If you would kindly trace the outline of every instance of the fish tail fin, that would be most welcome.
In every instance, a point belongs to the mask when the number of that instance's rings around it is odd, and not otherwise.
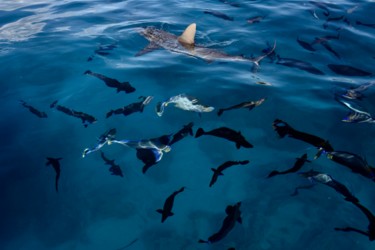
[[[224,109],[219,109],[218,113],[216,114],[219,116],[221,116],[224,111]]]
[[[108,118],[113,115],[114,111],[113,110],[109,111],[106,115],[106,118]]]
[[[84,73],[84,75],[91,74],[92,74],[92,71],[88,70],[87,69]]]
[[[202,128],[198,128],[198,130],[196,132],[195,138],[197,138],[203,135],[204,135],[205,132],[204,131]]]

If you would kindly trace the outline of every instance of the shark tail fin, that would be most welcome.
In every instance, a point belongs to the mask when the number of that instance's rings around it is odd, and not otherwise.
[[[196,132],[195,138],[197,138],[201,136],[205,133],[203,129],[202,128],[198,128],[198,130]]]
[[[196,25],[196,23],[192,23],[185,29],[181,36],[178,37],[178,41],[183,45],[193,46],[195,43]]]

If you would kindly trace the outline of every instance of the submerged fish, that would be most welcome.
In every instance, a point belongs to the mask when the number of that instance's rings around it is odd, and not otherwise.
[[[235,165],[245,165],[249,163],[249,161],[247,160],[243,161],[228,161],[222,164],[218,167],[215,169],[216,168],[212,168],[210,169],[214,172],[210,182],[209,187],[212,187],[213,184],[216,183],[217,180],[220,175],[223,175],[223,171],[228,168]]]
[[[123,177],[123,174],[121,169],[119,165],[115,164],[115,161],[113,160],[111,160],[105,156],[103,152],[101,150],[101,156],[105,163],[105,164],[110,165],[109,171],[110,171],[112,175],[116,175],[122,177]]]
[[[32,106],[26,103],[26,102],[22,100],[20,101],[22,106],[26,108],[32,113],[40,118],[46,118],[48,117],[46,113],[38,110]]]
[[[250,110],[251,110],[256,107],[262,104],[265,100],[265,98],[262,98],[262,99],[255,101],[251,101],[243,102],[239,104],[225,108],[219,109],[218,114],[218,116],[221,116],[224,111],[232,110],[233,109],[246,108]]]
[[[286,174],[290,173],[294,173],[301,169],[305,162],[311,162],[311,161],[307,159],[307,154],[305,153],[302,157],[298,158],[293,167],[284,171],[279,171],[275,170],[271,172],[268,176],[268,178],[278,175]]]
[[[183,187],[177,191],[173,192],[166,200],[164,204],[163,209],[161,209],[155,210],[162,215],[162,216],[161,222],[163,223],[168,217],[175,215],[172,213],[173,203],[174,205],[174,200],[176,196],[177,195],[182,192],[183,192],[185,188]]]
[[[365,70],[360,69],[347,65],[331,64],[326,65],[335,73],[340,75],[349,76],[368,76],[372,75],[372,73],[364,71]]]
[[[141,33],[150,43],[141,51],[136,54],[136,56],[140,56],[153,51],[160,48],[163,48],[169,51],[190,56],[208,61],[214,61],[218,60],[227,61],[248,61],[258,65],[261,60],[271,54],[276,46],[276,42],[273,49],[273,50],[265,54],[255,58],[248,58],[241,55],[237,56],[227,54],[218,50],[208,48],[200,46],[195,44],[196,24],[192,22],[179,37],[171,33],[152,27],[148,27],[144,29]]]
[[[229,128],[225,127],[219,127],[221,128],[214,129],[210,131],[206,132],[201,128],[199,128],[196,132],[195,138],[197,138],[203,135],[210,135],[226,139],[227,140],[234,142],[236,144],[236,148],[239,149],[241,146],[245,148],[253,148],[253,145],[249,143],[241,133],[242,132],[237,132]]]
[[[202,243],[214,243],[219,241],[225,237],[234,227],[236,223],[237,222],[241,224],[242,224],[241,212],[240,210],[241,202],[239,202],[234,205],[231,205],[227,206],[226,211],[225,211],[227,215],[223,222],[221,227],[219,231],[208,238],[208,240],[203,240],[201,239],[197,242]]]
[[[58,183],[60,176],[61,169],[60,164],[60,160],[64,159],[62,158],[57,158],[47,157],[46,160],[47,158],[46,166],[47,166],[51,165],[53,168],[56,174],[55,179],[55,187],[57,193],[58,191]]]
[[[277,61],[276,63],[281,65],[289,67],[296,68],[306,71],[313,74],[320,75],[324,75],[324,73],[310,64],[309,62],[305,62],[297,59],[289,58],[282,58],[279,56],[277,56]]]
[[[108,118],[114,114],[118,115],[122,114],[125,116],[127,116],[133,113],[138,112],[142,113],[146,105],[150,103],[153,98],[152,96],[146,96],[148,97],[141,96],[137,99],[141,99],[141,101],[129,104],[130,105],[124,106],[124,107],[109,111],[106,115],[106,118]]]
[[[227,15],[221,12],[217,11],[209,10],[203,11],[204,14],[209,14],[222,19],[229,21],[233,21],[234,19],[234,18]]]
[[[337,192],[344,196],[346,201],[353,202],[359,202],[359,201],[349,190],[346,186],[332,178],[330,175],[312,170],[309,171],[300,173],[300,175],[311,180],[312,181],[318,182],[328,186],[332,188]]]
[[[344,97],[348,99],[356,99],[360,100],[362,99],[364,95],[360,92],[363,92],[372,86],[375,85],[375,81],[372,81],[365,83],[355,88],[353,88],[347,89],[346,93],[341,96]]]

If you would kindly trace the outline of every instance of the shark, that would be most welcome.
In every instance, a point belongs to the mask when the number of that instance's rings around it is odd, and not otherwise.
[[[136,56],[140,56],[158,49],[164,49],[175,53],[182,54],[207,61],[207,62],[218,61],[225,61],[229,62],[236,61],[248,61],[253,62],[255,66],[259,66],[259,62],[266,57],[271,54],[275,50],[276,46],[276,42],[271,50],[260,56],[256,57],[246,57],[242,55],[230,55],[216,49],[209,48],[196,44],[195,41],[196,27],[197,27],[196,23],[192,23],[186,28],[180,36],[173,34],[163,30],[152,27],[147,27],[142,30],[140,34],[147,39],[150,43],[143,49],[136,54]]]

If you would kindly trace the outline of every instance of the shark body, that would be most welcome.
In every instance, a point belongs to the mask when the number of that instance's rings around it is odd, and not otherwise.
[[[276,42],[272,50],[258,57],[252,58],[245,57],[242,55],[230,55],[218,50],[204,47],[195,44],[196,23],[191,23],[185,30],[182,35],[178,36],[160,29],[153,27],[147,27],[141,31],[141,35],[145,37],[150,43],[142,50],[135,55],[139,56],[158,49],[162,48],[175,53],[183,54],[197,58],[202,59],[209,62],[218,60],[223,61],[249,61],[253,63],[258,66],[260,61],[267,56],[273,52],[276,46]]]

